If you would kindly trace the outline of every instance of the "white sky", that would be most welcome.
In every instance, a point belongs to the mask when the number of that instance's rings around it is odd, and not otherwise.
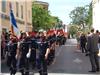
[[[70,10],[71,12],[75,7],[79,6],[83,6],[88,4],[93,0],[40,0],[38,1],[48,2],[49,4],[49,9],[51,13],[51,15],[56,16],[57,16],[62,20],[64,24],[69,24],[71,20],[69,17]]]

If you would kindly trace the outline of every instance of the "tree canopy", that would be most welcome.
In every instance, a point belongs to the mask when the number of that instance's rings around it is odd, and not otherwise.
[[[82,30],[83,31],[87,31],[84,29],[88,29],[86,28],[90,29],[92,25],[92,3],[88,4],[90,5],[86,5],[82,7],[77,7],[73,10],[70,12],[69,16],[71,19],[71,20],[70,24],[74,25],[78,25]]]
[[[42,9],[44,8],[40,5],[34,5],[33,3],[32,10],[32,18],[33,30],[46,29],[49,27],[50,19],[51,16],[49,15],[49,11],[45,10],[47,9]]]
[[[71,19],[72,19],[71,23],[73,24],[80,25],[84,25],[86,19],[88,14],[88,9],[84,7],[76,7],[75,9],[70,12],[70,14],[69,14]]]
[[[39,29],[47,30],[55,27],[55,24],[56,26],[59,21],[59,18],[57,17],[51,16],[49,11],[46,9],[44,9],[42,5],[37,5],[33,3],[32,8],[32,20],[33,30],[36,31],[41,30]]]

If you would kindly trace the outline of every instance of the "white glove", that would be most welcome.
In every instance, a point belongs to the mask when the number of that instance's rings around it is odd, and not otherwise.
[[[7,58],[8,52],[5,53],[5,58]]]
[[[45,55],[45,60],[47,60],[48,56],[49,55]]]
[[[16,54],[15,58],[18,59],[18,55]]]
[[[31,52],[28,52],[26,56],[28,58],[30,58]]]

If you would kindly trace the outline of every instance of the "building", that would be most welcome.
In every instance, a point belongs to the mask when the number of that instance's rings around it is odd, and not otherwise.
[[[30,0],[31,1],[26,0],[26,1],[21,0],[23,1],[14,0],[16,1],[10,0],[11,1],[4,0],[0,0],[0,8],[1,6],[0,13],[0,22],[1,20],[0,26],[1,30],[6,31],[10,31],[11,30],[10,15],[9,16],[10,12],[10,8],[9,4],[11,3],[12,4],[12,8],[17,24],[17,25],[19,29],[19,30],[24,32],[25,31],[32,31],[32,1]]]
[[[93,7],[92,5],[93,9],[93,26],[95,29],[100,31],[100,0],[93,0],[92,3]]]
[[[47,9],[48,11],[49,4],[46,2],[38,1],[34,1],[34,4],[38,5],[42,5],[44,9]]]

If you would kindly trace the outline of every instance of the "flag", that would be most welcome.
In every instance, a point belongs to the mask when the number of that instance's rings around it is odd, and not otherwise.
[[[17,25],[16,20],[14,16],[11,3],[9,4],[10,8],[10,20],[12,28],[12,32],[19,38],[20,36],[20,32]]]

